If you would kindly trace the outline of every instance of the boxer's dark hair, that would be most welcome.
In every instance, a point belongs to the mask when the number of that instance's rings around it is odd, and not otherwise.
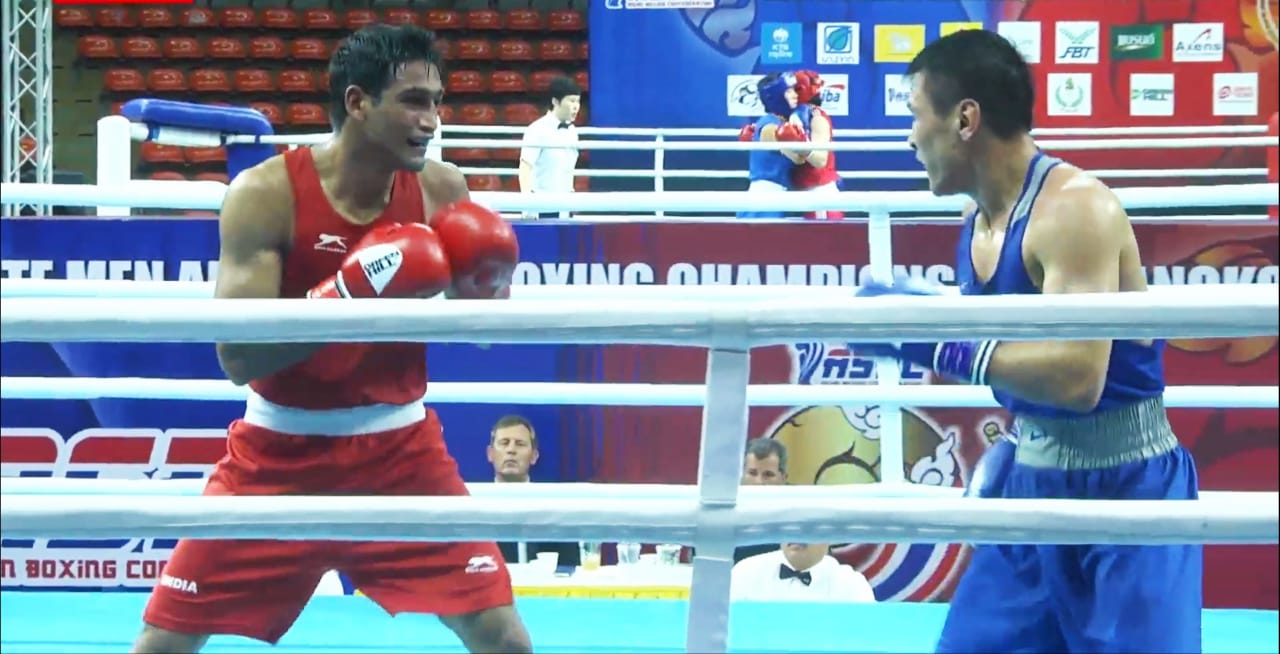
[[[962,100],[971,99],[981,107],[982,125],[1001,138],[1009,138],[1032,129],[1035,94],[1030,69],[1018,50],[1004,37],[986,30],[963,30],[931,42],[914,57],[906,72],[908,76],[923,72],[927,77],[928,98],[935,112],[941,115],[947,114]]]
[[[409,25],[371,24],[352,34],[333,51],[329,64],[330,120],[336,132],[341,128],[347,117],[345,102],[346,89],[353,84],[378,100],[394,78],[398,67],[411,62],[426,61],[440,71],[440,77],[444,79],[444,68],[434,32]]]

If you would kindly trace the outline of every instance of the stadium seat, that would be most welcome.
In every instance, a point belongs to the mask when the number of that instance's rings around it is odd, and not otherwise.
[[[57,7],[54,12],[54,22],[57,27],[70,29],[75,28],[90,28],[94,27],[94,23],[93,16],[88,9],[80,7]]]
[[[278,105],[272,103],[260,102],[255,102],[248,105],[251,108],[259,112],[273,125],[282,125],[284,122],[284,116]]]
[[[584,40],[577,44],[577,58],[582,61],[589,61],[589,42]]]
[[[329,122],[326,110],[322,105],[314,103],[290,103],[286,110],[286,119],[288,124],[298,126],[328,126]]]
[[[171,11],[167,8],[148,7],[144,8],[140,8],[137,15],[139,27],[145,30],[171,29],[177,25],[176,19]]]
[[[315,77],[316,90],[319,92],[328,92],[330,84],[330,76],[328,70],[326,69],[320,71]]]
[[[420,19],[418,13],[411,9],[407,8],[390,8],[385,11],[383,15],[383,22],[390,25],[412,25],[416,26],[420,24]]]
[[[282,59],[286,58],[286,47],[284,41],[278,37],[272,36],[261,36],[250,39],[247,58],[259,60],[269,60]]]
[[[147,90],[159,93],[176,93],[188,90],[187,83],[184,73],[180,70],[168,68],[151,69],[147,74]]]
[[[452,93],[483,93],[486,89],[484,77],[481,73],[475,71],[452,71],[448,73],[446,85],[447,92]]]
[[[215,13],[210,9],[206,7],[191,7],[180,12],[178,22],[180,27],[186,29],[214,29],[218,27],[218,22]]]
[[[438,38],[435,45],[435,49],[440,54],[441,58],[447,61],[453,59],[456,54],[456,47],[453,40],[448,38]]]
[[[278,76],[278,87],[281,92],[290,93],[312,93],[316,91],[316,86],[315,81],[311,72],[306,70],[282,70]]]
[[[189,78],[190,87],[193,92],[204,93],[231,93],[232,85],[227,71],[220,69],[198,69],[191,72]]]
[[[236,92],[243,93],[262,93],[275,91],[275,85],[269,72],[262,69],[241,69],[234,72],[234,87]]]
[[[374,11],[366,9],[351,9],[345,13],[343,21],[346,29],[354,32],[368,25],[379,22],[378,16]]]
[[[489,161],[490,157],[489,153],[486,149],[480,148],[448,148],[443,151],[443,157],[445,161],[454,162],[480,162]]]
[[[469,125],[491,125],[496,122],[497,114],[497,110],[493,105],[485,103],[471,103],[462,105],[458,108],[457,117],[458,119],[457,124]]]
[[[575,176],[573,185],[575,192],[584,193],[590,191],[590,184],[591,186],[590,178],[583,176]]]
[[[164,58],[173,60],[190,59],[203,59],[205,55],[203,46],[197,39],[189,37],[169,37],[164,39],[162,49]]]
[[[148,175],[149,179],[157,181],[185,181],[187,180],[186,176],[179,172],[175,171],[157,171]]]
[[[229,177],[227,173],[223,172],[202,172],[195,175],[194,179],[197,181],[211,181],[226,184],[229,182]]]
[[[528,84],[523,74],[513,71],[494,71],[489,74],[489,88],[491,92],[498,93],[523,93],[528,91]]]
[[[511,192],[521,192],[519,181],[519,177],[515,175],[508,175],[503,178],[501,190]]]
[[[454,123],[455,112],[452,106],[447,104],[445,105],[441,105],[438,109],[438,118],[440,123],[447,126]],[[445,129],[447,132],[447,127]]]
[[[502,29],[502,19],[501,15],[498,11],[490,9],[479,9],[467,11],[465,18],[465,25],[468,30],[487,31]]]
[[[290,58],[296,61],[327,61],[329,58],[329,48],[326,42],[320,39],[312,38],[302,38],[294,40],[290,44]]]
[[[123,58],[130,59],[158,59],[162,58],[161,48],[155,39],[149,37],[135,36],[131,36],[124,39],[121,44],[121,54]]]
[[[90,35],[77,38],[77,51],[80,58],[87,59],[118,59],[120,55],[117,45],[114,39],[108,37],[96,35]]]
[[[250,7],[227,7],[218,11],[218,23],[221,28],[229,30],[249,30],[257,28],[259,24],[257,13]]]
[[[574,49],[573,44],[568,41],[560,39],[552,39],[539,42],[539,59],[543,61],[573,61],[577,59],[577,55]]]
[[[426,28],[435,31],[450,31],[459,30],[464,27],[464,23],[461,13],[457,11],[444,9],[431,9],[426,12],[426,19],[425,24]]]
[[[503,107],[502,112],[502,120],[505,125],[527,126],[545,113],[532,103],[512,103]]]
[[[520,148],[502,148],[491,150],[491,161],[513,164],[519,161],[520,153]]]
[[[193,164],[206,164],[221,163],[226,161],[226,150],[222,147],[191,147],[185,149],[186,161]]]
[[[246,55],[246,50],[243,42],[237,39],[224,37],[216,37],[210,39],[206,46],[206,52],[209,57],[215,59],[244,59]]]
[[[543,20],[542,15],[539,11],[532,9],[513,9],[506,12],[505,17],[505,29],[512,31],[525,31],[536,32],[543,30]]]
[[[164,163],[170,163],[181,164],[185,163],[185,158],[181,147],[169,145],[164,145],[149,141],[144,141],[140,147],[140,159],[144,162],[151,164]]]
[[[548,91],[552,80],[558,77],[563,77],[565,73],[555,70],[539,70],[532,73],[529,80],[530,84],[530,90],[536,93],[544,93]]]
[[[123,107],[126,103],[124,102],[116,102],[111,105],[108,115],[122,115]]]
[[[562,10],[554,10],[548,13],[547,30],[555,32],[580,32],[586,29],[584,18],[580,11],[564,9]]]
[[[500,191],[502,187],[501,179],[496,175],[488,174],[482,175],[471,175],[468,179],[468,189],[475,192],[496,191]]]
[[[497,60],[502,61],[532,61],[534,58],[532,45],[527,41],[520,39],[507,39],[498,43],[497,52]]]
[[[304,10],[302,14],[302,28],[307,31],[320,30],[338,30],[342,29],[342,25],[337,13],[330,9],[315,8]]]
[[[113,8],[110,7],[97,10],[96,15],[95,22],[98,27],[109,30],[120,29],[132,29],[137,27],[136,16],[132,11],[122,8]]]
[[[470,38],[458,40],[454,46],[455,50],[454,55],[458,60],[467,61],[488,61],[493,59],[493,50],[491,42],[486,39]]]
[[[299,18],[296,11],[290,8],[284,7],[274,7],[262,9],[261,20],[262,26],[267,29],[280,30],[297,30],[300,26]]]
[[[589,73],[586,71],[578,71],[573,74],[573,78],[576,83],[584,93],[589,92]]]

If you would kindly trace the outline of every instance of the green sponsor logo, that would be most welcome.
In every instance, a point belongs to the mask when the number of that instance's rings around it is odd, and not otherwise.
[[[1111,60],[1157,60],[1162,58],[1164,50],[1163,27],[1159,25],[1145,25],[1111,26]]]

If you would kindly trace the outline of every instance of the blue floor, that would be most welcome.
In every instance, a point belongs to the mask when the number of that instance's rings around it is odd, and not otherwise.
[[[735,604],[731,621],[731,649],[742,652],[931,652],[947,606],[899,603],[870,605]],[[5,653],[126,653],[137,632],[146,595],[138,593],[41,593],[7,592],[0,595],[0,649]],[[592,600],[528,598],[517,603],[539,652],[684,652],[685,602],[650,600]],[[463,652],[453,635],[429,615],[391,618],[362,596],[316,597],[277,649],[244,638],[214,637],[204,652],[401,652],[406,653]],[[1204,652],[1211,654],[1277,653],[1278,622],[1276,611],[1208,610],[1204,620]]]

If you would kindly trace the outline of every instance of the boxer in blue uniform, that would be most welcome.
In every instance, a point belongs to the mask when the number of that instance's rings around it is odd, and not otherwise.
[[[1034,93],[1028,65],[1003,37],[988,31],[962,31],[932,42],[909,65],[913,122],[910,140],[935,195],[965,194],[970,198],[957,252],[957,277],[963,294],[1034,294],[1146,291],[1146,283],[1132,226],[1119,201],[1105,185],[1080,170],[1039,151],[1031,135]],[[1163,403],[1163,343],[1159,341],[1096,340],[1049,342],[954,342],[850,346],[865,353],[913,361],[950,380],[990,386],[997,401],[1011,413],[1015,441],[993,444],[978,466],[983,478],[971,481],[971,495],[1011,498],[1190,500],[1199,497],[1195,463],[1172,432]],[[978,545],[952,599],[937,652],[1158,652],[1163,654],[1201,651],[1202,550],[1201,546],[1020,545]],[[900,279],[861,288],[860,295],[938,293],[922,280]]]
[[[740,132],[740,140],[760,142],[780,141],[795,142],[804,142],[809,139],[799,122],[790,120],[797,105],[796,78],[793,73],[765,75],[757,84],[757,93],[765,112],[763,116]],[[800,153],[787,150],[754,150],[749,152],[749,191],[757,193],[770,193],[785,192],[791,189],[791,177],[793,169],[803,158]],[[783,218],[785,213],[778,211],[743,211],[737,213],[738,218]]]

